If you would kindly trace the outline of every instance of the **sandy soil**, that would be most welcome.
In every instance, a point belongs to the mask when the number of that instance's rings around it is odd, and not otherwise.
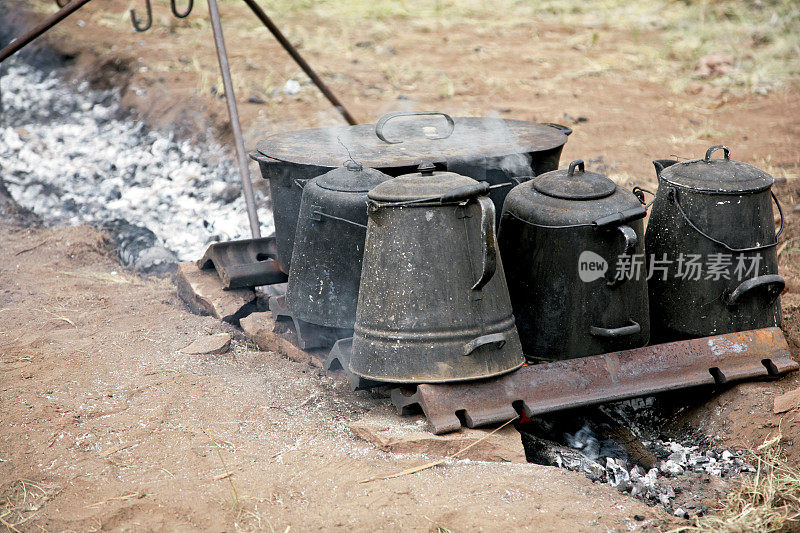
[[[363,484],[358,481],[430,461],[430,457],[380,452],[348,431],[347,423],[368,416],[385,416],[389,406],[365,393],[351,394],[342,382],[269,352],[254,352],[238,341],[230,354],[206,357],[183,355],[179,350],[203,334],[233,330],[217,320],[190,315],[177,298],[170,280],[140,280],[120,270],[100,234],[84,226],[57,230],[0,225],[0,287],[0,327],[2,429],[0,439],[0,494],[19,503],[28,531],[150,530],[232,530],[236,529],[291,530],[436,530],[435,522],[453,530],[502,530],[514,527],[542,531],[628,529],[637,514],[653,525],[662,523],[667,513],[622,496],[607,486],[594,485],[581,475],[536,465],[461,461],[409,476]],[[19,480],[27,480],[27,501],[23,502]],[[227,471],[231,478],[217,479]]]
[[[353,436],[346,424],[370,417],[390,417],[386,400],[349,392],[341,381],[269,352],[252,351],[238,336],[231,353],[220,356],[189,356],[178,351],[203,334],[235,330],[213,319],[193,316],[184,309],[170,280],[140,280],[118,266],[102,235],[89,228],[43,229],[3,211],[0,226],[0,497],[13,503],[16,518],[28,519],[19,529],[32,531],[149,530],[384,530],[487,530],[588,531],[667,527],[672,517],[604,486],[593,485],[581,475],[534,465],[461,461],[398,479],[359,484],[362,479],[395,472],[433,459],[422,455],[386,453]],[[373,47],[354,47],[351,53],[324,57],[326,80],[365,122],[397,108],[437,108],[456,114],[498,114],[512,118],[565,123],[575,128],[561,160],[582,158],[608,172],[622,184],[653,186],[655,179],[650,160],[676,154],[690,158],[721,141],[731,146],[734,157],[760,165],[780,179],[776,189],[790,218],[780,262],[789,287],[784,295],[785,329],[796,359],[800,355],[800,251],[797,247],[800,151],[800,93],[796,87],[764,96],[730,97],[701,89],[692,94],[674,94],[662,83],[610,73],[596,75],[585,68],[630,42],[631,35],[606,33],[590,51],[563,45],[578,29],[521,25],[500,33],[430,29],[412,25],[381,40],[381,50],[395,49],[400,73],[418,61],[446,73],[457,89],[446,99],[433,84],[389,83],[379,63],[389,60]],[[101,24],[85,31],[75,20],[53,33],[48,43],[74,57],[74,77],[121,85],[124,102],[155,126],[176,127],[189,136],[224,130],[224,101],[198,90],[197,72],[140,69],[155,62],[179,62],[197,43],[171,39],[169,29],[154,35],[121,34]],[[787,452],[800,465],[800,413],[773,415],[771,400],[778,392],[799,386],[799,376],[777,382],[740,385],[693,409],[676,427],[699,427],[736,447],[758,442],[781,425]],[[310,88],[270,105],[244,104],[241,109],[250,144],[270,131],[338,123],[338,119]],[[273,41],[262,33],[248,32],[229,43],[235,66],[243,67],[245,55],[289,62]],[[112,0],[95,0],[86,10],[85,21],[113,5]],[[565,115],[589,119],[575,125]]]

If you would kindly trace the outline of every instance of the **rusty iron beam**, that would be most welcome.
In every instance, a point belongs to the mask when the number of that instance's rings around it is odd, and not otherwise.
[[[515,407],[522,407],[528,416],[704,385],[713,385],[760,377],[775,376],[798,369],[798,363],[791,358],[788,345],[780,329],[774,327],[676,342],[582,358],[529,366],[497,379],[459,384],[421,384],[415,391],[396,389],[392,390],[392,400],[401,414],[407,414],[419,405],[432,424],[434,433],[439,434],[459,430],[462,424],[460,414],[469,428],[505,421],[517,414]]]
[[[26,46],[86,4],[92,0],[73,0],[58,11],[47,18],[39,24],[9,44],[0,51],[0,63]]]
[[[381,386],[386,384],[369,380],[351,372],[349,368],[350,357],[352,353],[352,337],[337,340],[333,346],[324,362],[323,367],[327,370],[331,371],[342,370],[348,379],[352,391],[365,390]]]
[[[243,0],[248,6],[282,46],[330,102],[350,125],[355,125],[359,123],[356,120],[343,104],[327,86],[312,68],[258,4],[253,0]]]
[[[275,236],[252,239],[220,242],[211,244],[196,265],[201,269],[215,269],[225,289],[234,289],[284,283],[288,280],[287,275],[281,271],[274,259],[276,255],[276,249]]]

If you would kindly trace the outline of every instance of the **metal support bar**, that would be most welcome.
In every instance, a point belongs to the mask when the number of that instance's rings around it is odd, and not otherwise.
[[[345,107],[341,102],[330,90],[316,73],[268,16],[255,2],[255,0],[244,0],[244,1],[278,41],[300,67],[309,77],[329,101],[339,112],[350,125],[355,125],[359,123],[356,120]]]
[[[421,407],[437,434],[460,430],[463,418],[468,428],[503,422],[517,414],[519,405],[529,417],[545,413],[704,385],[711,386],[740,380],[775,376],[800,369],[791,357],[788,345],[780,329],[772,327],[627,350],[600,355],[529,366],[495,379],[451,384],[421,384],[414,390],[393,389],[392,401],[401,413],[411,412],[415,406]]]
[[[55,13],[47,18],[41,23],[20,37],[16,39],[0,51],[0,63],[26,46],[86,4],[92,0],[73,0],[65,6]]]
[[[261,238],[260,227],[256,208],[253,189],[249,169],[248,158],[245,149],[234,91],[218,8],[217,0],[208,0],[208,5],[221,74],[222,75],[226,100],[235,143],[240,174],[252,236],[255,239]]]

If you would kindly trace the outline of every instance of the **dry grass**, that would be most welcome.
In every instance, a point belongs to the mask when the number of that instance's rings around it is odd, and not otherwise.
[[[668,85],[678,92],[699,80],[696,70],[701,57],[718,51],[732,58],[730,70],[701,81],[724,91],[765,93],[800,79],[800,4],[795,0],[650,0],[634,2],[623,0],[546,0],[535,2],[522,0],[261,0],[261,4],[300,51],[310,56],[354,58],[367,45],[375,53],[373,69],[384,72],[390,85],[407,90],[422,82],[436,88],[443,99],[453,95],[453,82],[439,71],[420,64],[407,64],[401,56],[385,56],[398,30],[423,37],[431,32],[457,32],[466,29],[497,33],[513,28],[531,28],[533,37],[558,27],[570,30],[559,35],[558,45],[579,52],[565,76],[614,75],[642,78]],[[207,49],[210,28],[204,2],[198,3],[190,17],[180,20],[171,16],[167,0],[153,0],[154,24],[149,33],[167,37],[165,43],[180,41],[190,50],[181,64],[148,64],[156,73],[178,69],[196,74],[198,92],[206,95],[212,86],[221,87],[214,56]],[[267,100],[278,97],[285,81],[291,77],[306,85],[310,81],[289,61],[262,62],[231,46],[231,60],[237,94],[254,95]],[[227,34],[243,44],[271,38],[240,0],[221,0],[221,9]],[[93,23],[131,34],[128,10],[134,8],[143,15],[143,2],[129,0],[108,11],[94,11],[87,17]],[[33,0],[38,9],[50,12],[56,9],[52,0]],[[313,100],[319,98],[315,91],[304,91],[296,98]],[[525,58],[526,46],[521,42],[518,52]]]
[[[752,462],[757,465],[757,471],[753,477],[744,480],[738,490],[731,493],[723,504],[714,513],[696,520],[694,525],[674,530],[678,532],[700,531],[714,533],[732,533],[749,532],[772,533],[795,531],[800,527],[800,470],[789,466],[784,459],[780,443],[782,436],[780,432],[750,452]]]
[[[0,525],[5,530],[17,533],[22,529],[28,529],[24,526],[37,517],[38,513],[54,495],[52,491],[42,485],[26,479],[18,479],[0,488]]]

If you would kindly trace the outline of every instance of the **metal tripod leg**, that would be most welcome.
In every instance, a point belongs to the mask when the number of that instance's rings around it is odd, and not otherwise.
[[[223,80],[225,95],[236,149],[241,181],[246,204],[252,237],[256,239],[260,238],[260,226],[257,214],[252,183],[250,177],[247,154],[245,150],[229,65],[219,13],[217,0],[208,0],[208,5],[220,69]]]

